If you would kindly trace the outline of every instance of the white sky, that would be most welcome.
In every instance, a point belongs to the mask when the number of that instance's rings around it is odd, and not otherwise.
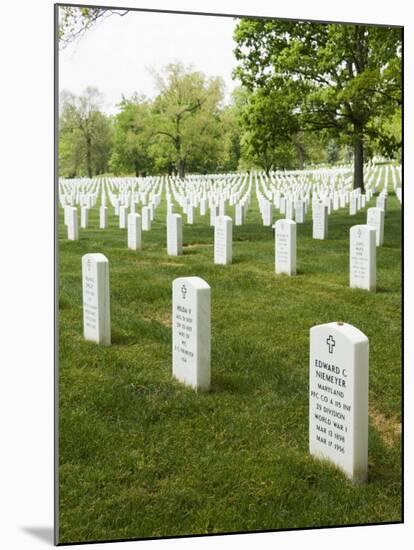
[[[102,109],[109,113],[117,112],[116,104],[121,100],[122,94],[129,96],[136,92],[152,98],[156,93],[153,76],[148,69],[154,69],[160,73],[166,64],[179,61],[209,76],[221,76],[225,83],[226,102],[237,83],[230,76],[235,65],[233,33],[237,21],[232,17],[200,16],[180,14],[130,12],[124,16],[112,15],[87,31],[84,37],[59,52],[59,82],[60,90],[68,90],[78,95],[88,86],[96,86],[103,94],[105,102]]]

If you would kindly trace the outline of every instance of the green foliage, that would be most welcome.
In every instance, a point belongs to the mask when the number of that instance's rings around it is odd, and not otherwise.
[[[237,67],[235,73],[244,85],[255,94],[261,92],[266,97],[272,94],[289,97],[292,110],[291,124],[286,125],[287,137],[293,136],[298,129],[319,132],[323,130],[355,147],[355,186],[362,186],[363,143],[369,140],[376,140],[390,155],[398,151],[398,143],[392,137],[385,124],[377,124],[378,116],[392,116],[401,104],[401,50],[402,40],[401,29],[397,28],[342,24],[323,24],[252,19],[240,20],[235,32]],[[262,155],[267,140],[264,132]],[[275,102],[275,110],[279,110],[279,102]]]
[[[130,99],[123,98],[119,106],[120,110],[114,119],[114,132],[112,153],[110,163],[111,171],[115,174],[133,174],[137,176],[144,175],[151,170],[153,163],[150,151],[151,140],[153,131],[151,121],[151,105],[144,97],[134,96]]]
[[[282,93],[278,90],[265,91],[259,88],[249,95],[245,107],[241,112],[241,123],[244,130],[243,143],[244,156],[251,160],[254,165],[262,167],[268,173],[272,169],[289,167],[292,163],[293,148],[292,143],[292,134],[298,131],[293,111],[294,106],[289,95]]]
[[[338,162],[340,152],[338,142],[334,139],[330,139],[327,145],[326,152],[326,162],[329,164],[334,164]]]
[[[295,98],[293,93],[282,93],[278,89],[267,91],[260,88],[251,92],[243,86],[238,91],[234,99],[239,122],[242,164],[244,168],[256,167],[264,170],[268,173],[272,169],[302,169],[306,163],[318,163],[325,160],[324,150],[326,137],[322,131],[316,136],[300,130],[295,112]]]

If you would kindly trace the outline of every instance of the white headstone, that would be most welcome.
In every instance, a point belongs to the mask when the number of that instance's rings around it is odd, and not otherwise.
[[[120,200],[119,198],[115,198],[113,202],[115,216],[116,215],[120,216],[119,215],[120,204]]]
[[[210,208],[210,226],[214,226],[218,211],[218,206],[214,205],[213,204]]]
[[[104,206],[101,206],[99,211],[100,213],[100,223],[99,227],[102,229],[103,229],[107,228],[108,224],[108,207]]]
[[[296,224],[293,220],[280,219],[275,224],[275,273],[283,273],[289,275],[296,275]]]
[[[289,220],[292,220],[293,218],[293,201],[290,199],[286,199],[285,206],[285,218]]]
[[[214,239],[214,263],[224,265],[232,263],[232,218],[228,216],[217,216],[215,220]]]
[[[67,228],[68,236],[68,240],[78,240],[79,236],[78,219],[78,214],[77,207],[69,207],[68,214],[68,224]]]
[[[323,202],[319,201],[314,203],[312,212],[313,216],[313,239],[325,239],[327,235],[328,217],[328,208]]]
[[[356,482],[363,482],[367,479],[368,461],[368,380],[369,346],[367,337],[352,325],[341,323],[329,323],[311,327],[310,334],[309,429],[309,441],[310,453],[319,458],[329,460],[343,470],[350,479]]]
[[[190,203],[187,207],[187,224],[193,224],[194,222],[194,208]]]
[[[286,198],[283,196],[281,196],[279,200],[280,213],[283,214],[285,214],[286,210]]]
[[[357,212],[357,200],[358,202],[357,196],[353,195],[350,196],[349,209],[349,214],[351,215],[355,215]]]
[[[376,202],[376,207],[381,208],[383,211],[384,209],[384,215],[385,215],[387,208],[387,196],[383,194],[381,194],[377,197]]]
[[[151,229],[151,212],[149,207],[148,206],[144,206],[141,211],[142,219],[142,230],[145,231],[150,231]]]
[[[128,207],[124,205],[121,205],[119,208],[119,228],[125,229],[127,225],[127,219],[128,211]]]
[[[89,208],[86,206],[82,206],[81,209],[81,228],[87,228],[88,226],[88,220]]]
[[[67,204],[66,203],[63,207],[64,211],[64,223],[67,227],[69,223],[70,210],[71,206]]]
[[[381,209],[376,207],[372,207],[367,209],[367,224],[375,229],[376,233],[376,246],[382,246],[384,242],[384,211]]]
[[[356,225],[350,228],[350,288],[359,288],[371,291],[375,291],[376,285],[376,229],[367,225]]]
[[[167,254],[173,256],[177,256],[182,254],[182,219],[181,215],[177,214],[168,214],[167,219]]]
[[[209,389],[211,378],[211,317],[210,286],[202,279],[198,277],[185,277],[173,280],[173,304],[172,308],[173,330],[173,375],[180,381],[196,389]]]
[[[264,213],[263,218],[263,225],[266,226],[270,226],[272,225],[273,211],[273,206],[271,202],[270,201],[266,201],[264,202],[263,213]]]
[[[82,258],[83,309],[84,336],[86,340],[90,340],[103,345],[110,345],[111,341],[110,328],[110,308],[109,285],[109,261],[102,253],[85,254]]]
[[[241,203],[237,203],[235,207],[235,225],[238,226],[242,225],[243,224],[244,214],[244,205]]]
[[[128,248],[132,250],[141,250],[141,245],[142,237],[141,239],[142,224],[142,220],[140,215],[136,213],[130,213],[127,218],[128,236],[127,238],[128,242]]]
[[[328,196],[329,197],[325,197],[324,202],[328,209],[328,217],[331,213],[332,209],[332,202],[330,197]]]
[[[395,190],[396,195],[400,203],[402,202],[402,189],[401,187],[397,187]]]
[[[151,202],[148,206],[150,214],[150,221],[153,221],[155,216],[155,206],[153,202]]]
[[[305,215],[305,203],[303,200],[299,199],[300,200],[295,201],[295,217],[296,223],[300,223],[300,224],[304,223]]]

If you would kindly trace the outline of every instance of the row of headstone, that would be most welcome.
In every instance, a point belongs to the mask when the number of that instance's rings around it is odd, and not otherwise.
[[[359,207],[364,207],[364,202],[369,200],[374,192],[386,193],[391,175],[392,185],[400,201],[401,195],[401,167],[390,166],[382,167],[368,164],[364,169],[365,186],[366,192],[365,196],[352,190],[352,170],[350,165],[297,171],[271,171],[267,176],[262,172],[219,174],[204,176],[189,175],[184,178],[151,176],[144,178],[106,178],[59,180],[59,199],[62,205],[78,205],[92,208],[101,194],[101,204],[105,206],[107,197],[117,213],[121,205],[129,207],[131,213],[135,213],[135,205],[156,206],[164,188],[169,199],[173,196],[186,214],[190,224],[192,215],[191,210],[199,206],[201,216],[206,213],[206,203],[210,208],[213,204],[220,207],[219,215],[226,215],[225,208],[226,203],[234,206],[245,201],[246,193],[253,185],[256,191],[264,223],[271,226],[268,209],[273,206],[280,209],[285,218],[290,219],[293,211],[296,223],[301,223],[297,201],[304,201],[306,210],[311,197],[325,201],[328,206],[328,213],[351,202],[349,197],[354,196]]]
[[[310,453],[320,458],[329,460],[339,467],[354,481],[365,481],[367,477],[368,443],[368,338],[353,326],[342,323],[329,323],[313,327],[310,332],[309,399],[309,443]],[[177,380],[197,390],[209,390],[211,385],[211,287],[200,277],[181,277],[173,280],[172,299],[172,373]],[[109,276],[109,260],[102,254],[84,254],[82,261],[84,338],[106,346],[111,344]],[[293,221],[283,219],[276,229],[277,234],[284,240],[286,232],[291,230]]]
[[[251,173],[248,181],[244,176],[232,176],[231,185],[235,185],[233,192],[226,188],[226,183],[220,185],[219,189],[212,192],[213,200],[205,195],[190,193],[189,198],[185,195],[184,182],[180,183],[180,195],[171,183],[171,188],[176,195],[187,215],[187,223],[194,223],[194,207],[199,203],[201,212],[205,213],[207,199],[210,207],[210,225],[214,226],[216,218],[225,215],[225,205],[227,200],[235,206],[235,226],[244,224],[249,201],[252,175]],[[310,189],[306,183],[301,192],[297,191],[293,192],[285,190],[286,196],[282,196],[280,191],[275,187],[274,178],[270,191],[260,173],[253,175],[256,179],[256,192],[264,225],[271,225],[273,214],[273,202],[287,220],[295,218],[296,223],[303,223],[306,215]],[[329,186],[322,192],[324,183],[312,200],[313,226],[313,239],[325,239],[327,235],[328,217],[330,211],[344,205],[349,199],[351,215],[355,214],[371,196],[371,191],[367,190],[365,195],[361,195],[360,190],[346,191],[336,191],[328,196]],[[141,231],[150,231],[155,209],[159,205],[164,183],[157,180],[155,186],[144,192],[121,191],[116,197],[108,183],[107,190],[116,215],[119,216],[119,228],[126,229],[128,213],[135,213],[135,204],[140,198],[144,201],[149,200],[148,206],[142,206],[141,215]],[[86,187],[78,182],[82,190],[80,196],[88,199],[85,205],[81,207],[81,228],[87,228],[89,207],[96,202],[97,191],[84,193]],[[102,185],[102,204],[100,208],[100,228],[105,229],[108,225],[108,213],[106,205],[105,185]],[[387,193],[384,189],[377,198],[377,207],[386,212],[387,206]],[[69,194],[62,194],[65,212],[65,224],[69,217],[73,218],[73,212],[69,213],[71,205],[65,201]],[[68,231],[68,238],[75,241],[77,237],[76,221],[71,221],[72,227]],[[167,205],[169,214],[173,212],[170,187],[167,181]],[[96,182],[92,180],[86,186],[97,186]],[[130,187],[134,189],[134,184],[129,182]],[[324,207],[327,206],[327,215]]]

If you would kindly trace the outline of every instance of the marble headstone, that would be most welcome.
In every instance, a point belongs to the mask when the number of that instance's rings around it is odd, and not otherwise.
[[[99,215],[100,223],[99,227],[102,229],[104,229],[108,227],[108,207],[104,206],[101,206],[99,210]]]
[[[127,223],[128,207],[124,205],[121,205],[119,208],[119,228],[124,229],[127,227]]]
[[[81,228],[86,228],[88,227],[89,209],[87,206],[82,206],[81,209]]]
[[[173,256],[177,256],[182,254],[182,219],[181,215],[177,214],[168,214],[167,219],[167,254]]]
[[[367,209],[367,225],[373,227],[376,231],[376,246],[382,246],[384,242],[384,211],[380,208],[376,207],[372,207]]]
[[[151,211],[150,207],[146,206],[143,206],[141,211],[142,219],[142,230],[145,231],[150,231],[151,229]]]
[[[319,201],[314,203],[312,212],[313,216],[313,238],[322,240],[327,237],[328,217],[328,207],[321,201]]]
[[[215,220],[214,239],[214,263],[224,265],[232,263],[232,218],[228,216],[217,216]]]
[[[181,382],[194,388],[208,390],[210,386],[211,376],[211,307],[210,286],[202,279],[198,277],[184,277],[173,280],[173,301],[172,310],[173,332],[173,376]]]
[[[275,269],[276,273],[283,273],[289,275],[296,275],[296,224],[293,220],[281,219],[275,223]]]
[[[78,240],[79,236],[78,217],[78,212],[77,207],[69,207],[68,214],[68,223],[67,228],[68,236],[68,240]]]
[[[109,282],[109,261],[102,253],[93,253],[82,256],[82,275],[83,297],[83,312],[84,338],[103,345],[110,345],[111,341],[110,324],[110,305]]]
[[[368,338],[359,330],[350,324],[340,323],[328,323],[312,327],[310,331],[309,415],[309,443],[310,453],[316,457],[330,461],[340,468],[353,482],[363,482],[367,480],[368,464],[368,381],[369,349]]]
[[[350,228],[350,288],[359,288],[371,291],[375,291],[376,287],[376,229],[367,225],[356,225]]]
[[[142,226],[142,220],[140,215],[136,213],[129,213],[127,218],[128,238],[127,236],[128,244],[128,248],[132,250],[141,250],[142,234],[141,236]]]

